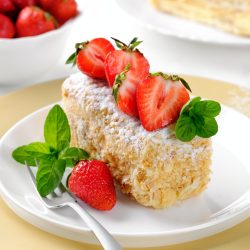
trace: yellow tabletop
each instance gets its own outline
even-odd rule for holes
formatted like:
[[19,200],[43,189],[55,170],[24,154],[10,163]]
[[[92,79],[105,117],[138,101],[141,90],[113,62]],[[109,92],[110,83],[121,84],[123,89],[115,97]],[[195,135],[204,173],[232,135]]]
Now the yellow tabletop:
[[[45,232],[31,225],[27,222],[20,218],[12,212],[4,202],[0,198],[0,249],[7,250],[81,250],[93,250],[102,249],[101,247],[80,243],[58,237]],[[56,80],[23,89],[5,96],[0,97],[0,137],[15,123],[24,116],[40,108],[56,101],[60,100],[60,87],[63,80]],[[250,89],[245,88],[234,85],[207,79],[196,77],[192,77],[186,76],[185,78],[190,84],[194,95],[201,95],[202,97],[214,99],[234,108],[250,117]],[[157,248],[146,248],[153,250],[195,250],[199,249],[206,250],[210,249],[219,250],[245,250],[250,249],[250,219],[247,220],[232,228],[216,235],[199,240],[183,244],[172,246]]]

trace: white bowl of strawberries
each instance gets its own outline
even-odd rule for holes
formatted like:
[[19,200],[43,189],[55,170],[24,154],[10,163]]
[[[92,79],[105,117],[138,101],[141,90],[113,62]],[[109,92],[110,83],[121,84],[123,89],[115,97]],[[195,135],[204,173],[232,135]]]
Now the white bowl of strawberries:
[[28,82],[30,79],[40,75],[53,66],[60,57],[68,37],[73,25],[80,14],[78,10],[77,2],[74,0],[1,0],[0,3],[0,84],[16,84]]

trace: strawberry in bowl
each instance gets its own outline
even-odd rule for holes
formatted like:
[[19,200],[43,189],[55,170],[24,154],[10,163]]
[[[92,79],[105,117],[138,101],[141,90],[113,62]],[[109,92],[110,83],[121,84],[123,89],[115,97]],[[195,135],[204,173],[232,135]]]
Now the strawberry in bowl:
[[[23,1],[9,1],[10,4],[2,6],[2,1],[0,1],[0,40],[1,44],[0,51],[0,76],[1,74],[0,84],[27,84],[32,82],[43,73],[52,68],[56,65],[64,50],[65,44],[71,33],[73,25],[75,25],[82,16],[81,5],[77,6],[77,11],[74,15],[70,14],[65,20],[68,19],[62,24],[51,14],[52,10],[48,10],[44,8],[41,0],[33,1]],[[53,4],[54,1],[46,1]],[[67,4],[66,0],[62,3]]]
[[44,11],[38,7],[33,6],[29,6],[22,9],[22,10],[19,14],[16,24],[17,33],[18,37],[34,36],[37,35],[56,29],[58,25],[56,20],[49,13]]
[[10,18],[0,13],[0,38],[13,38],[15,34],[15,28]]

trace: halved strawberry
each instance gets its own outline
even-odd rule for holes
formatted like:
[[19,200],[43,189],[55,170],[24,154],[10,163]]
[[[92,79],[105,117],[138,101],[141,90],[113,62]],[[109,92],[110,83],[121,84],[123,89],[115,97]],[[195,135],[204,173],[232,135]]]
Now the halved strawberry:
[[108,54],[108,55],[105,61],[105,70],[107,79],[110,86],[112,87],[114,83],[116,75],[121,73],[128,64],[130,65],[130,71],[133,76],[134,82],[139,82],[144,76],[149,74],[149,66],[150,68],[148,61],[141,52],[137,49],[135,48],[142,42],[135,38],[127,45],[124,43],[114,38],[112,38],[116,43],[117,47],[121,49],[122,50],[116,50]]
[[137,102],[139,114],[142,125],[145,129],[149,131],[153,131],[164,127],[170,124],[175,122],[178,118],[181,110],[184,104],[187,103],[190,98],[187,89],[192,91],[185,80],[175,75],[167,75],[159,72],[159,73],[152,74],[146,79],[139,84],[137,88]]
[[136,100],[136,92],[139,81],[143,81],[148,75],[148,73],[144,71],[142,72],[146,73],[139,78],[134,76],[134,72],[130,70],[130,64],[128,64],[125,68],[123,72],[122,72],[116,76],[114,85],[113,86],[113,94],[115,98],[115,100],[119,108],[125,113],[131,116],[139,117]]
[[74,66],[76,63],[79,69],[79,70],[88,75],[92,77],[102,79],[106,79],[106,77],[104,67],[104,62],[107,55],[109,53],[115,50],[113,46],[107,39],[103,38],[96,38],[93,40],[75,44],[76,50],[76,52],[71,55],[66,62],[66,64],[71,64],[71,62]]

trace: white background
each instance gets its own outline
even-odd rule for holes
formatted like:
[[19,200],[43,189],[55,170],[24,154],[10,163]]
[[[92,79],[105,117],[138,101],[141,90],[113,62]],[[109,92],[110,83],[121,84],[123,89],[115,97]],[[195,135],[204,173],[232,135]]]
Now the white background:
[[50,70],[41,75],[37,76],[22,85],[10,85],[0,86],[0,96],[22,87],[52,79],[64,77],[77,70],[65,65],[64,63],[68,56],[73,52],[75,43],[87,40],[96,37],[115,37],[125,42],[129,42],[135,36],[144,41],[140,46],[140,49],[148,59],[151,65],[151,71],[161,71],[183,74],[202,76],[214,79],[222,80],[241,85],[250,87],[250,47],[215,45],[172,38],[147,29],[120,9],[114,0],[78,0],[84,10],[82,17],[78,22],[67,41],[65,49],[62,53],[62,57],[58,59],[58,63]]

